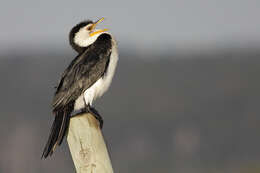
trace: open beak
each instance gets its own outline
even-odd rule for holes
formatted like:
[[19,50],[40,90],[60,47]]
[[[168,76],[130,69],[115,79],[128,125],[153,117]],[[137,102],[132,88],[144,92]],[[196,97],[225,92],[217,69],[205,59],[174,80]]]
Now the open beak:
[[108,31],[108,29],[104,29],[98,30],[94,32],[92,32],[95,28],[96,28],[97,24],[101,23],[104,19],[104,17],[103,17],[97,21],[92,25],[90,29],[91,31],[91,33],[88,35],[93,36],[99,33]]

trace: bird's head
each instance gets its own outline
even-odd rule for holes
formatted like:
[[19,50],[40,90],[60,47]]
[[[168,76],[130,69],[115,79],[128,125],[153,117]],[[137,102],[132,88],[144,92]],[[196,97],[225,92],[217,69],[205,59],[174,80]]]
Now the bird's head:
[[95,22],[91,21],[90,20],[81,22],[72,28],[70,32],[69,37],[70,43],[73,48],[74,49],[78,52],[79,52],[83,51],[81,50],[92,44],[96,40],[98,36],[107,31],[107,29],[96,29],[97,24],[103,21],[105,19],[103,18],[102,18]]

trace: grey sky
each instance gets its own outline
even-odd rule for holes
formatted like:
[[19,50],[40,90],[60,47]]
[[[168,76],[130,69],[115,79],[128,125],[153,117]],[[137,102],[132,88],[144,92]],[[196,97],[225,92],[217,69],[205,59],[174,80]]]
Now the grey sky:
[[39,46],[46,46],[54,44],[62,46],[67,45],[67,36],[69,31],[72,26],[81,20],[89,18],[94,20],[100,17],[105,17],[106,21],[99,27],[104,27],[109,28],[123,46],[130,45],[133,49],[144,48],[154,50],[159,49],[157,46],[164,49],[173,47],[180,48],[188,46],[204,46],[224,43],[226,42],[240,44],[260,43],[260,24],[259,20],[260,12],[260,0],[195,0],[191,1],[183,0],[151,1],[142,1],[138,0],[124,1],[117,0],[95,1],[54,1],[50,0],[40,1],[31,0],[23,1],[8,0],[1,3],[0,12],[1,26],[0,39],[0,50],[29,45]]

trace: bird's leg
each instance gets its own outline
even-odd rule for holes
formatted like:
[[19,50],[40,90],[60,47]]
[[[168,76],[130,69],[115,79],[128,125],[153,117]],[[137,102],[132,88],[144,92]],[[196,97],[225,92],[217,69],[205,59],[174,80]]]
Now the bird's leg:
[[86,104],[85,98],[84,100],[85,108],[85,112],[87,112],[91,113],[99,122],[101,130],[103,126],[103,118],[102,117],[94,107],[90,107],[92,106],[90,104]]
[[83,109],[79,109],[81,110],[74,111],[72,115],[71,113],[70,119],[71,118],[75,117],[84,113],[89,113],[85,111],[87,110]]
[[90,106],[90,104],[86,104],[85,99],[84,101],[85,107],[78,111],[74,112],[74,114],[72,114],[70,118],[75,117],[81,114],[86,113],[91,113],[99,122],[101,130],[103,126],[103,119],[102,117],[95,108]]
[[88,112],[91,113],[99,122],[101,130],[103,126],[103,118],[102,117],[94,107],[91,107],[88,103],[87,108]]
[[98,120],[100,124],[100,128],[102,129],[103,125],[103,118],[102,117],[94,107],[91,107],[89,104],[89,109],[91,114]]
[[71,113],[70,119],[71,118],[75,117],[84,113],[89,113],[90,112],[88,108],[88,104],[87,106],[85,99],[83,99],[84,101],[84,108],[82,108],[79,110],[74,111],[72,115]]

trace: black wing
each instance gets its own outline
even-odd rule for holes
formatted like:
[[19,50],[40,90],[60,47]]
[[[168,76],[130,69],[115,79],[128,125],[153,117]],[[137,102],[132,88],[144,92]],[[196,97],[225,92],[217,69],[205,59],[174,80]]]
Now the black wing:
[[52,107],[54,112],[64,108],[68,104],[72,101],[74,101],[87,89],[92,85],[100,78],[104,75],[109,62],[112,46],[112,37],[108,34],[101,34],[93,44],[87,47],[85,51],[74,59],[68,67],[63,74],[54,96]]

